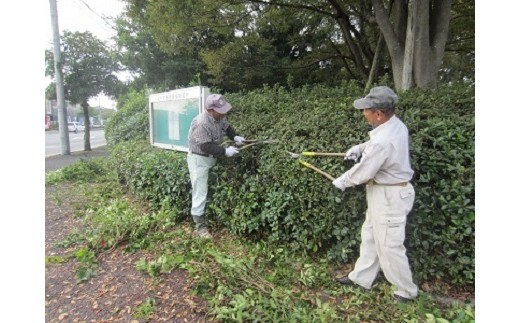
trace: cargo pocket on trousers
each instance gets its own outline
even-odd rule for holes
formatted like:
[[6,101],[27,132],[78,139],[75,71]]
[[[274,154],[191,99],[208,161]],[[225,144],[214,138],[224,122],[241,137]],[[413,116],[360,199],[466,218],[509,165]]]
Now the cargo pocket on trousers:
[[387,247],[396,247],[401,245],[404,243],[405,235],[405,227],[406,217],[387,217],[383,220],[386,228],[385,233],[384,245]]
[[399,194],[400,198],[400,207],[404,214],[408,214],[413,206],[413,204],[415,197],[415,192],[413,187],[410,187],[400,190]]

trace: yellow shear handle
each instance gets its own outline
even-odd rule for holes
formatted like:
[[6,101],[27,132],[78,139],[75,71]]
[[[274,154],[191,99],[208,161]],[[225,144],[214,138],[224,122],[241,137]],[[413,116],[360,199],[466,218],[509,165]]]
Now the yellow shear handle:
[[311,164],[300,159],[298,161],[306,167],[312,169],[321,174],[330,180],[333,181],[336,179],[329,174],[325,172]]
[[306,151],[301,153],[302,156],[331,156],[344,157],[345,155],[345,153],[328,153],[312,152],[308,152]]

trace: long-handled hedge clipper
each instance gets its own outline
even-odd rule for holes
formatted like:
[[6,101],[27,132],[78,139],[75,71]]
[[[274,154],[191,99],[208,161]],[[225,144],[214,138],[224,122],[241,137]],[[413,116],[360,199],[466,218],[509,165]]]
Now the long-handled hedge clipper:
[[335,153],[317,152],[309,152],[305,151],[300,154],[298,154],[290,152],[289,153],[292,158],[299,158],[302,156],[327,156],[340,157],[344,157],[345,155],[345,153]]
[[[267,139],[265,140],[244,140],[244,143],[249,143],[242,146],[238,147],[239,150],[243,150],[250,147],[260,144],[267,144],[276,142],[276,140]],[[234,141],[228,140],[227,140],[223,142],[224,144],[229,143],[234,143]]]
[[309,163],[300,159],[298,161],[303,165],[308,168],[312,169],[317,172],[321,174],[331,181],[334,181],[335,179],[333,176],[324,171]]
[[243,150],[249,147],[260,144],[267,144],[276,142],[276,140],[272,140],[269,139],[265,140],[245,140],[246,143],[249,142],[251,143],[244,145],[240,147],[239,146],[239,150]]
[[288,152],[291,158],[293,158],[298,159],[299,163],[300,163],[306,167],[311,169],[319,173],[324,176],[328,179],[332,181],[336,180],[333,176],[328,173],[309,163],[300,159],[301,156],[323,156],[344,157],[346,153],[334,153],[312,152],[302,152],[301,154],[291,153],[293,152]]

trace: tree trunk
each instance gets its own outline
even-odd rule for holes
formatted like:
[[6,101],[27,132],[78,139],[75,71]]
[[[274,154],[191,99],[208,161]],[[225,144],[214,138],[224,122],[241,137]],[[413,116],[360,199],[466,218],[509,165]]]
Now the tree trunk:
[[416,30],[415,26],[416,12],[416,0],[409,0],[408,7],[407,29],[406,34],[406,42],[405,46],[403,67],[402,86],[402,90],[407,90],[413,87],[414,83],[413,74],[415,36]]
[[[377,23],[384,37],[389,53],[392,65],[392,71],[394,83],[397,90],[401,89],[404,51],[403,46],[399,40],[394,30],[390,21],[390,17],[381,0],[372,0],[372,2]],[[400,29],[397,25],[396,30]],[[399,14],[395,15],[399,17]]]
[[[412,71],[414,80],[417,85],[422,88],[432,88],[437,85],[438,73],[441,65],[448,33],[451,5],[452,0],[416,0],[416,5],[415,14],[412,12],[407,16],[415,22],[415,33],[408,33],[404,44],[395,32],[390,20],[390,16],[384,6],[382,0],[372,0],[372,2],[377,23],[385,39],[392,63],[392,70],[394,82],[396,90],[401,90],[404,88],[403,79],[403,68],[410,65],[408,59],[405,65],[405,49],[406,45],[413,46],[413,64]],[[398,2],[396,17],[403,17],[404,11],[408,11],[406,6],[402,5],[404,2]],[[400,23],[402,19],[397,22],[395,30],[402,30]],[[432,4],[432,14],[430,17],[430,4]]]
[[436,87],[438,79],[438,72],[441,65],[448,33],[448,29],[450,17],[451,5],[452,0],[440,0],[434,1],[432,11],[430,16],[430,8],[429,1],[425,0],[417,0],[417,36],[414,53],[414,77],[418,87],[426,89]]
[[90,121],[88,108],[89,106],[87,101],[82,101],[81,105],[83,109],[85,121],[84,122],[85,129],[84,134],[84,151],[91,151],[90,138]]
[[338,1],[334,0],[328,0],[335,12],[335,18],[334,18],[340,27],[342,36],[352,56],[364,82],[366,82],[368,78],[368,68],[365,64],[363,59],[362,52],[358,44],[353,39],[350,31],[356,29],[351,25],[350,20],[348,13],[344,10],[342,6]]
[[369,92],[368,91],[372,85],[374,78],[375,80],[377,68],[379,63],[379,57],[381,53],[383,46],[383,36],[380,32],[378,39],[371,68],[367,83],[366,82],[365,88],[365,92]]
[[362,56],[351,36],[350,33],[347,20],[347,17],[342,17],[337,20],[340,26],[342,33],[343,38],[347,45],[354,59],[362,78],[365,83],[368,77],[367,73],[367,69],[363,61]]

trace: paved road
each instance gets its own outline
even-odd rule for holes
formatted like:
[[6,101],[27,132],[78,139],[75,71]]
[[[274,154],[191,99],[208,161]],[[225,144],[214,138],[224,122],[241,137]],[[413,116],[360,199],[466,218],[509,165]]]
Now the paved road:
[[69,155],[56,155],[45,158],[45,172],[55,171],[63,167],[67,166],[76,162],[82,159],[89,159],[97,157],[108,157],[109,154],[106,146],[102,146],[91,149],[93,151],[87,151],[73,152]]
[[[51,130],[45,132],[45,156],[47,157],[61,154],[61,140],[60,135],[58,130]],[[74,133],[69,131],[69,141],[70,151],[73,152],[84,151],[84,132]],[[90,130],[90,140],[91,148],[99,147],[106,145],[106,142],[104,133],[104,129],[100,128],[95,128]]]
[[66,166],[72,164],[81,159],[89,159],[97,157],[107,157],[108,153],[103,129],[91,129],[91,151],[84,151],[83,137],[84,133],[73,134],[75,133],[69,133],[70,155],[61,155],[61,145],[58,131],[56,130],[46,131],[46,143],[45,172],[54,171]]

